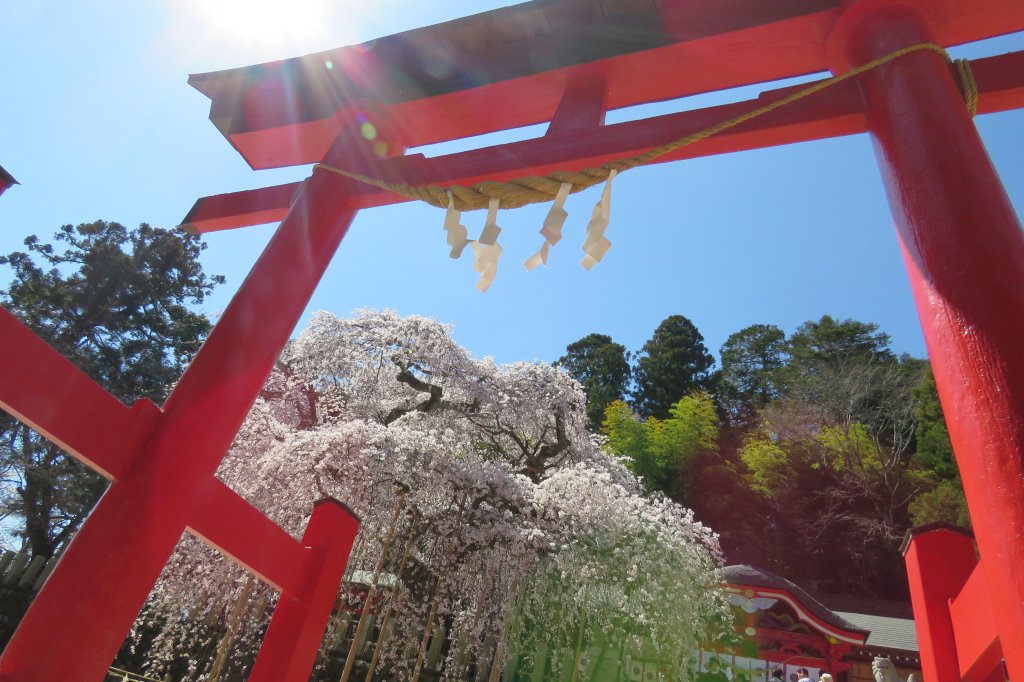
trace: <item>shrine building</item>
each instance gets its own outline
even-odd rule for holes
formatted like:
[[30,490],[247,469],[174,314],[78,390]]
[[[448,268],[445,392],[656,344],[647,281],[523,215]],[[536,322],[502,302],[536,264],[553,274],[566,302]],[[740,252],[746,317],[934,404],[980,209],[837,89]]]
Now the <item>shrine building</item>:
[[814,595],[792,582],[765,569],[748,565],[733,565],[725,568],[726,587],[733,610],[740,646],[701,653],[700,670],[707,670],[707,659],[714,655],[731,682],[753,682],[770,679],[772,670],[781,669],[786,682],[792,682],[798,668],[807,668],[813,681],[823,673],[830,673],[836,682],[873,682],[871,663],[875,657],[890,658],[902,678],[913,672],[921,678],[921,663],[910,604],[850,597]]

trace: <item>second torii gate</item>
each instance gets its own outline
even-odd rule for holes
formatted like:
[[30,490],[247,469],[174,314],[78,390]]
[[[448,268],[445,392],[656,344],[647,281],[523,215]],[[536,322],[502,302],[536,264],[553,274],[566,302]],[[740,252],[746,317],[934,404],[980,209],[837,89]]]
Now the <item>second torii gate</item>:
[[[462,185],[593,167],[664,144],[782,98],[794,89],[763,93],[761,99],[604,127],[608,109],[827,70],[838,74],[910,47],[929,44],[948,46],[1024,29],[1024,4],[991,0],[535,0],[520,5],[327,53],[191,78],[213,100],[211,119],[255,169],[316,162],[408,185]],[[317,508],[299,544],[212,476],[358,209],[406,200],[402,196],[318,168],[305,183],[213,197],[197,202],[185,225],[198,233],[283,219],[281,226],[165,405],[121,406],[6,313],[0,314],[0,354],[20,360],[0,375],[0,405],[111,479],[113,484],[80,530],[0,658],[0,681],[101,679],[181,534],[189,530],[284,591],[251,679],[296,680],[307,678],[358,522],[331,503]],[[932,50],[920,50],[660,158],[664,161],[869,131],[873,135],[974,523],[981,560],[972,598],[991,607],[1002,655],[1013,679],[1024,679],[1024,564],[1024,355],[1019,353],[1024,307],[1024,234],[975,130],[949,62]],[[979,113],[1024,107],[1024,53],[973,61]],[[550,120],[545,138],[434,158],[401,155],[405,148]],[[991,646],[984,668],[960,660],[958,672],[923,661],[928,682],[983,678],[993,673]],[[933,561],[924,568],[940,576],[946,567]]]

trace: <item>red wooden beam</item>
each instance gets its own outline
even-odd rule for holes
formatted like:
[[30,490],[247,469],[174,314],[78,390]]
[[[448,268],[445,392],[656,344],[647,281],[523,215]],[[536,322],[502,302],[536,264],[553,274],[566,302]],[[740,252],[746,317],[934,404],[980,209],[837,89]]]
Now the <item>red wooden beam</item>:
[[302,545],[309,548],[309,569],[300,590],[285,590],[281,595],[249,678],[249,682],[305,682],[309,679],[319,646],[335,603],[347,560],[360,525],[359,519],[337,500],[326,499],[317,502],[302,539]]
[[[631,0],[574,0],[566,1],[536,0],[489,13],[295,59],[191,76],[190,83],[212,98],[211,119],[254,169],[319,162],[339,130],[363,113],[366,101],[381,105],[401,144],[410,147],[550,121],[574,69],[586,63],[607,72],[607,107],[613,109],[828,70],[824,40],[845,3],[835,0]],[[1024,3],[1001,0],[948,0],[925,3],[938,43],[949,46],[1024,29]]]
[[309,569],[309,556],[304,546],[217,478],[212,478],[188,527],[193,533],[237,562],[277,589],[292,592],[300,591]]
[[[964,682],[984,682],[996,671],[1002,673],[1001,663],[1003,656],[992,608],[993,595],[988,588],[980,563],[975,568],[957,596],[949,601],[949,612],[955,637],[957,658],[961,677]],[[931,566],[928,570],[942,570],[937,566]]]
[[944,523],[936,523],[910,529],[901,548],[906,566],[923,675],[930,682],[961,682],[954,629],[949,613],[949,600],[958,595],[977,564],[974,542],[969,531]]
[[182,228],[193,234],[210,232],[246,226],[280,222],[287,213],[298,190],[301,183],[296,182],[287,184],[213,196],[199,199],[183,221]]
[[[541,138],[432,158],[414,155],[378,161],[364,173],[415,184],[469,184],[485,179],[500,180],[561,170],[576,170],[637,153],[764,105],[805,86],[793,86],[764,92],[754,100],[606,126],[591,126],[589,130],[565,128]],[[657,163],[866,132],[865,107],[856,82],[848,81],[777,111],[658,159]],[[283,185],[200,198],[183,221],[183,228],[197,234],[282,220],[300,183]],[[991,113],[1024,107],[1024,51],[971,61],[979,92],[978,113]],[[369,186],[354,186],[353,206],[361,208],[407,201],[404,197]],[[343,158],[336,165],[347,167]]]
[[[15,682],[68,679],[99,680],[108,667],[183,531],[188,527],[205,528],[210,536],[244,557],[218,520],[201,516],[210,481],[251,406],[353,217],[334,187],[316,178],[309,182],[289,217],[284,221],[168,399],[154,429],[125,475],[115,481],[83,524],[0,656],[0,680]],[[328,550],[335,562],[307,577],[296,598],[323,598],[325,580],[337,577],[341,549]],[[308,639],[323,631],[322,604],[307,601],[295,619]],[[23,388],[43,397],[58,389],[51,384]],[[97,441],[109,428],[103,420],[92,420]],[[228,499],[223,505],[243,517],[249,513]],[[354,531],[349,526],[339,548],[349,548]],[[21,347],[9,357],[26,357]],[[60,632],[54,635],[54,623],[60,623]]]
[[[132,409],[127,408],[8,312],[0,307],[0,354],[20,361],[10,363],[0,375],[0,407],[109,480],[118,480],[126,475],[137,452],[161,414],[159,407],[148,401],[141,401]],[[215,477],[201,495],[189,529],[278,589],[296,591],[300,588],[307,572],[305,551],[301,544]]]
[[141,445],[152,429],[152,415],[160,410],[147,400],[134,410],[126,407],[4,309],[0,307],[0,356],[8,358],[0,377],[0,407],[109,480],[119,478],[126,473]]

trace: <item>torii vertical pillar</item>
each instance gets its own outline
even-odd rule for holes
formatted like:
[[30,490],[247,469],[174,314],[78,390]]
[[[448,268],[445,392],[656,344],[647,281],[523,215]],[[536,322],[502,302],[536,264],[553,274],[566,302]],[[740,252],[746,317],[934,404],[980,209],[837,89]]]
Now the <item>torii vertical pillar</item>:
[[[940,54],[925,51],[912,54],[864,74],[860,79],[868,111],[868,120],[892,209],[965,492],[985,576],[994,600],[992,607],[1011,680],[1024,680],[1024,459],[1024,233],[978,135],[949,66]],[[863,0],[851,3],[830,38],[837,70],[858,65],[913,44],[935,42],[922,15],[909,0]],[[942,571],[944,566],[938,563],[929,570]]]

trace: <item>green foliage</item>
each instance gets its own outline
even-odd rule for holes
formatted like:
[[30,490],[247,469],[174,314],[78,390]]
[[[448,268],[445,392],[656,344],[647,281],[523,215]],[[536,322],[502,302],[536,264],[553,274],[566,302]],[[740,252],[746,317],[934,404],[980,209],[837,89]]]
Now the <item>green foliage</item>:
[[602,430],[608,438],[608,449],[617,455],[626,459],[628,467],[633,473],[642,478],[649,491],[661,479],[663,472],[653,453],[650,441],[650,426],[640,420],[630,407],[624,401],[614,401],[606,407]]
[[[210,328],[207,318],[190,310],[188,306],[200,304],[222,278],[205,276],[197,257],[203,247],[197,237],[142,225],[131,231],[116,223],[102,222],[60,227],[51,245],[33,236],[25,240],[27,251],[0,256],[0,264],[14,271],[9,285],[0,292],[0,302],[20,320],[123,402],[129,403],[140,397],[162,401]],[[0,469],[4,474],[0,514],[22,520],[25,526],[17,531],[35,555],[49,556],[73,532],[104,486],[103,481],[26,427],[5,416],[0,421]]]
[[718,420],[712,399],[705,392],[695,392],[672,405],[668,419],[650,417],[643,421],[622,401],[613,402],[606,410],[603,431],[608,437],[608,447],[614,453],[627,459],[627,466],[636,474],[641,477],[648,492],[656,490],[679,494],[685,487],[685,471],[699,453],[717,451]]
[[715,361],[704,346],[704,339],[692,322],[683,315],[671,315],[659,325],[652,337],[644,344],[635,369],[635,384],[634,405],[639,413],[646,417],[666,418],[675,402],[696,390],[704,390],[711,386],[711,369]]
[[16,252],[0,257],[0,264],[14,269],[14,280],[0,294],[4,306],[53,346],[125,403],[141,397],[161,400],[197,349],[210,326],[207,318],[188,309],[188,305],[201,303],[214,285],[223,281],[220,277],[207,278],[197,258],[203,247],[198,237],[141,225],[131,232],[118,223],[98,222],[75,226],[65,225],[55,234],[55,241],[64,245],[62,252],[32,236],[25,241],[29,253]]
[[752,426],[756,418],[756,413],[779,395],[778,373],[784,365],[785,335],[781,329],[772,325],[757,324],[750,326],[731,335],[721,348],[721,369],[719,375],[719,386],[720,398],[733,422],[741,425]]
[[790,453],[761,433],[752,433],[747,438],[740,452],[741,460],[747,468],[749,475],[751,488],[771,499],[777,498],[786,486],[786,482],[792,478],[793,470],[790,458]]
[[582,386],[587,396],[587,413],[589,425],[592,431],[599,431],[606,407],[614,401],[624,399],[630,381],[631,371],[629,360],[630,355],[622,344],[614,343],[610,336],[593,333],[567,346],[566,353],[555,362],[556,366],[564,367]]
[[888,346],[890,338],[887,334],[878,331],[878,325],[851,320],[838,321],[828,315],[824,315],[818,322],[808,321],[799,327],[790,338],[787,345],[787,351],[790,357],[790,365],[806,372],[813,372],[815,368],[830,365],[842,365],[856,358],[891,357],[892,353]]
[[880,476],[883,469],[883,464],[877,443],[871,436],[867,426],[857,421],[845,427],[830,425],[823,426],[817,435],[817,440],[822,446],[822,458],[814,465],[830,468],[835,471],[858,470],[867,476]]
[[701,452],[714,451],[717,447],[717,441],[719,433],[717,416],[712,398],[706,392],[696,392],[681,399],[671,407],[669,418],[660,422],[659,434],[651,443],[662,461],[687,462]]
[[[927,361],[893,354],[888,336],[874,324],[825,316],[802,324],[788,339],[779,327],[755,324],[732,334],[721,348],[722,366],[716,377],[715,397],[728,426],[721,435],[710,410],[695,414],[694,404],[677,399],[708,383],[711,363],[698,332],[687,319],[676,315],[666,320],[645,347],[636,367],[635,414],[620,402],[606,412],[604,427],[612,450],[628,458],[632,470],[644,477],[649,490],[661,490],[694,507],[700,520],[712,523],[731,559],[761,563],[791,577],[817,580],[838,590],[853,590],[880,596],[900,596],[904,578],[897,547],[910,524],[938,520],[965,524],[966,510],[942,410]],[[710,425],[703,440],[692,437],[694,425]]]
[[[764,497],[765,518],[761,529],[769,565],[775,566],[787,577],[831,582],[835,589],[890,596],[898,595],[903,575],[897,547],[910,523],[908,503],[935,487],[935,475],[914,465],[910,456],[869,423],[841,421],[818,406],[794,400],[777,400],[762,412],[762,426],[748,434],[739,455],[747,470],[747,481],[752,491]],[[827,562],[827,571],[819,561],[807,561],[815,556]]]
[[909,512],[912,523],[916,526],[939,521],[966,527],[971,525],[964,494],[959,478],[955,478],[941,481],[935,488],[916,497],[909,505]]
[[940,479],[949,480],[957,478],[959,474],[938,394],[934,376],[929,365],[926,369],[921,382],[913,391],[914,405],[914,415],[917,420],[915,461],[921,466],[934,472]]

